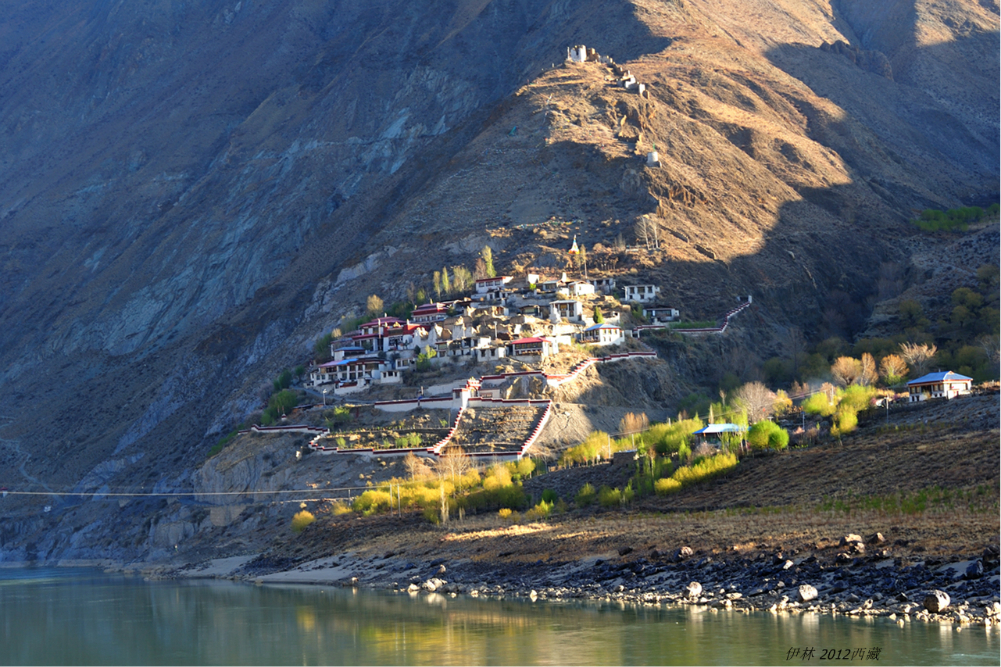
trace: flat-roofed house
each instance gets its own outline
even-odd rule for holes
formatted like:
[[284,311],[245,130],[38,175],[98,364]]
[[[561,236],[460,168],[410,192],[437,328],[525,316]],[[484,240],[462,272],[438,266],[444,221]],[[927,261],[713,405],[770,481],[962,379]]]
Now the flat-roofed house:
[[551,320],[564,319],[571,321],[582,321],[583,307],[581,301],[571,300],[558,300],[550,302],[549,307]]
[[655,300],[660,292],[660,288],[654,285],[630,285],[624,287],[624,300],[638,302],[651,302]]
[[495,276],[497,277],[479,279],[474,282],[476,294],[487,294],[487,293],[501,290],[514,279],[510,276]]
[[651,306],[644,307],[642,311],[644,316],[652,322],[672,322],[680,320],[680,312],[676,309],[664,306]]

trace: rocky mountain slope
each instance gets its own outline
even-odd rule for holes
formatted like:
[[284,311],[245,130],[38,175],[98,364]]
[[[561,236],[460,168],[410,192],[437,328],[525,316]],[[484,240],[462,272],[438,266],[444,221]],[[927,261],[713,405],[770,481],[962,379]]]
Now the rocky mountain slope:
[[[553,264],[574,232],[604,268],[663,284],[665,297],[693,315],[712,316],[750,292],[757,306],[740,336],[743,353],[724,342],[726,358],[766,355],[792,323],[816,335],[841,324],[824,311],[834,295],[843,310],[866,311],[880,263],[907,263],[914,247],[929,244],[905,223],[915,209],[988,201],[998,193],[998,4],[987,0],[897,0],[876,4],[850,0],[490,0],[341,2],[249,0],[196,3],[3,0],[0,29],[0,376],[5,398],[0,445],[0,485],[38,490],[183,487],[219,435],[259,405],[259,389],[277,370],[308,357],[313,339],[374,293],[389,301],[403,296],[407,282],[428,284],[431,270],[470,260],[489,241],[501,268]],[[584,42],[629,68],[650,90],[646,99],[613,84],[610,69],[596,63],[563,66],[567,45]],[[661,231],[661,249],[620,256],[609,249],[620,234],[633,244],[635,224],[645,214]],[[48,499],[6,500],[5,514],[33,516]],[[107,510],[51,519],[70,533]],[[517,227],[555,217],[575,221],[571,226],[533,231]],[[662,167],[646,168],[642,157],[656,145]]]

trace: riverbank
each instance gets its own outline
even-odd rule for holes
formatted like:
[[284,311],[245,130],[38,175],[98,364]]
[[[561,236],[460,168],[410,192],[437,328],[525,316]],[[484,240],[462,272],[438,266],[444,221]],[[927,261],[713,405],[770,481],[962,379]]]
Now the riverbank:
[[[504,525],[495,517],[476,517],[445,529],[411,524],[415,517],[349,517],[307,530],[300,538],[263,553],[147,572],[158,577],[221,577],[263,584],[309,584],[353,586],[410,593],[543,600],[602,600],[645,605],[696,605],[714,611],[832,614],[854,617],[887,617],[901,625],[917,621],[997,627],[1001,605],[997,546],[976,549],[973,544],[998,533],[997,516],[960,510],[947,515],[899,516],[890,524],[884,516],[823,517],[812,511],[756,516],[732,512],[663,515],[605,512],[584,517],[563,516],[542,524]],[[957,551],[945,556],[929,556],[922,543],[949,537]],[[949,595],[949,605],[932,610],[924,602],[936,590]],[[722,544],[737,531],[745,537],[739,543]]]

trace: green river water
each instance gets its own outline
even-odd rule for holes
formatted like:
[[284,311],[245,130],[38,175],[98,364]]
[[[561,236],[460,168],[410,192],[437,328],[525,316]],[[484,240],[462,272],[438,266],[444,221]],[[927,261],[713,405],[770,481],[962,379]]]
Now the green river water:
[[621,664],[845,664],[999,664],[999,632],[995,629],[953,627],[913,622],[901,628],[887,619],[855,620],[814,615],[711,613],[705,610],[506,600],[397,595],[315,586],[259,586],[219,581],[145,581],[84,569],[0,569],[0,665],[288,664],[469,664]]

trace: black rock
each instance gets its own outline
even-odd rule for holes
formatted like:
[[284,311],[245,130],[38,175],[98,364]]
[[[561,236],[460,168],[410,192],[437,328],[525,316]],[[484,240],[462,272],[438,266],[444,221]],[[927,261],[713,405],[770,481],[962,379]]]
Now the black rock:
[[966,569],[966,573],[965,577],[968,579],[979,579],[984,576],[984,564],[979,561],[973,561]]
[[629,546],[625,546],[618,549],[618,553],[620,557],[623,556],[627,555],[633,551],[633,548]]

